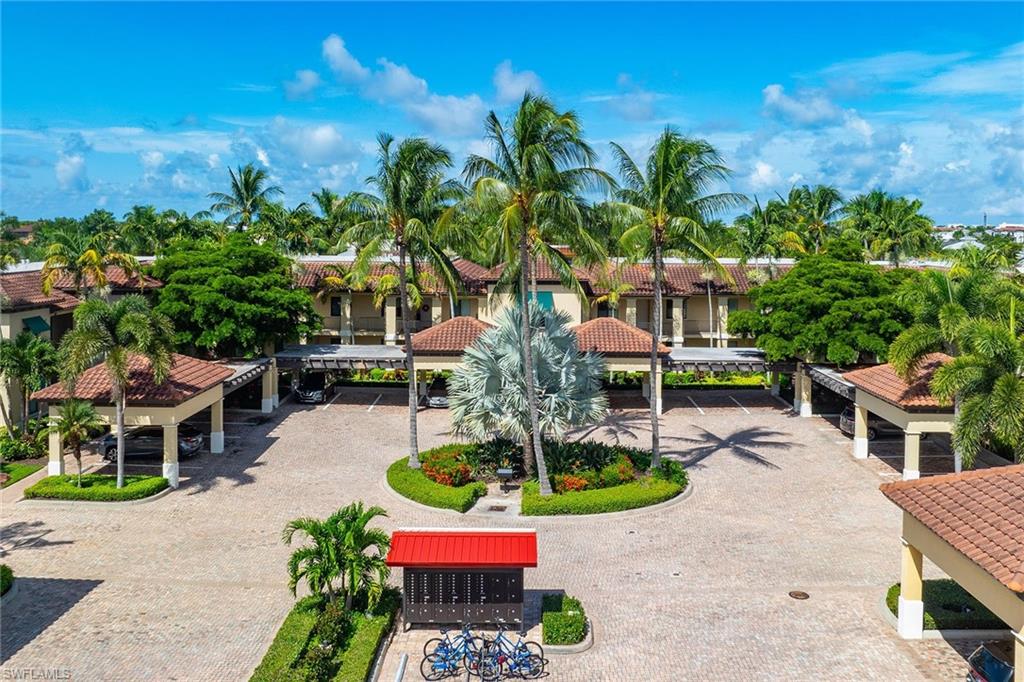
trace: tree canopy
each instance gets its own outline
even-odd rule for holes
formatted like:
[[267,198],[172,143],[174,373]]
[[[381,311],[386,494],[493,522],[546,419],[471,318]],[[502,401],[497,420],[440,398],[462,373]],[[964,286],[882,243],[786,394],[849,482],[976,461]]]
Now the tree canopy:
[[175,248],[153,265],[151,274],[166,283],[159,293],[156,310],[172,320],[175,328],[175,342],[183,351],[200,350],[218,356],[253,356],[262,353],[263,345],[314,333],[320,328],[320,319],[314,308],[311,292],[293,287],[290,261],[276,252],[272,247],[254,244],[243,235],[236,235],[219,246],[187,244]]

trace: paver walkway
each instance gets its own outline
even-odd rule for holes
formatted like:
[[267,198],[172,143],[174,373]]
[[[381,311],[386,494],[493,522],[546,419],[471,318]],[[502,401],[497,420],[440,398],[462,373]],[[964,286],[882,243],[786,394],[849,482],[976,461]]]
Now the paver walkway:
[[[933,679],[939,674],[913,646],[900,641],[875,613],[879,596],[899,575],[898,512],[877,493],[878,475],[838,447],[820,419],[797,419],[754,394],[745,413],[734,406],[697,411],[674,403],[663,418],[666,447],[689,464],[695,491],[689,499],[662,512],[600,518],[556,519],[487,518],[488,525],[537,527],[541,566],[525,573],[527,590],[560,589],[581,597],[595,625],[596,644],[590,651],[555,663],[550,680],[823,679]],[[293,602],[287,589],[281,527],[297,515],[324,515],[357,498],[389,509],[386,526],[480,526],[483,518],[430,511],[395,498],[382,484],[384,469],[402,454],[407,426],[401,391],[387,394],[368,411],[379,391],[350,391],[329,407],[285,405],[271,422],[245,429],[229,427],[228,453],[201,458],[182,490],[149,504],[113,510],[56,505],[44,508],[7,504],[1,509],[3,558],[19,575],[19,594],[2,609],[0,670],[67,670],[75,680],[247,680]],[[645,412],[620,410],[592,435],[629,442],[647,439]],[[447,410],[421,412],[421,445],[428,448],[446,441]],[[390,681],[401,646],[395,646],[383,678]],[[786,595],[792,589],[808,591],[812,598],[798,603]]]

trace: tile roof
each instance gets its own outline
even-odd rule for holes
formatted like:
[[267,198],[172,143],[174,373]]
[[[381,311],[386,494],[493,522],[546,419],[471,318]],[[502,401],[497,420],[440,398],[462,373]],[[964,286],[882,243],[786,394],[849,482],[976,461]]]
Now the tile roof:
[[880,488],[884,495],[919,521],[959,552],[963,554],[1012,591],[1024,594],[1024,465],[1005,466],[884,484]]
[[415,354],[452,355],[461,355],[468,346],[472,345],[483,331],[488,330],[492,326],[473,317],[463,316],[458,316],[445,321],[416,333],[412,335],[412,347]]
[[397,530],[392,533],[390,548],[386,560],[387,566],[400,567],[493,568],[526,567],[536,567],[538,558],[536,532],[532,530]]
[[[652,337],[649,333],[614,317],[600,317],[573,327],[580,350],[600,353],[606,356],[622,356],[637,357],[650,356]],[[668,354],[671,350],[663,344],[659,344],[658,354]]]
[[947,412],[952,411],[952,407],[943,405],[931,393],[929,385],[936,369],[953,359],[942,353],[931,353],[923,359],[916,377],[909,383],[902,379],[889,363],[843,373],[843,378],[858,388],[893,405],[911,411],[928,411]]
[[55,287],[49,294],[44,294],[42,290],[41,275],[39,271],[0,273],[0,307],[6,311],[13,311],[37,308],[48,307],[53,311],[62,311],[71,310],[81,302],[78,298]]
[[[142,290],[152,290],[162,286],[162,282],[145,274],[136,275],[129,277],[124,269],[118,266],[111,266],[106,269],[106,274],[108,285],[112,290],[118,293]],[[68,291],[74,291],[75,287],[72,276],[64,272],[55,283],[55,287]],[[92,278],[86,278],[85,286],[93,286]]]
[[[234,374],[233,367],[174,353],[169,374],[162,384],[155,384],[149,359],[134,354],[129,360],[129,378],[126,399],[128,404],[161,405],[177,405],[222,382]],[[89,400],[97,404],[112,405],[111,386],[105,364],[101,363],[85,371],[78,380],[72,396],[62,383],[56,383],[33,393],[32,399],[50,402],[60,401],[72,397]]]
[[[337,274],[330,266],[336,266],[342,268],[350,268],[355,261],[302,261],[301,266],[294,276],[295,285],[299,287],[314,290],[319,288],[324,276]],[[432,276],[435,272],[428,266],[419,266],[419,270],[422,275],[432,275],[421,280],[423,293],[428,295],[444,293],[447,291],[440,279]],[[370,282],[387,273],[397,274],[397,267],[389,263],[376,263],[371,266],[369,276]]]

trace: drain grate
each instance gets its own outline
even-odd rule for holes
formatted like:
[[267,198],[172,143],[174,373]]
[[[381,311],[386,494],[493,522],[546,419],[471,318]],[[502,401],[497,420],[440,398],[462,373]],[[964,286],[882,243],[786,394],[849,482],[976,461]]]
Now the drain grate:
[[805,600],[809,599],[809,594],[803,591],[791,591],[787,594],[792,598],[798,600]]
[[507,510],[507,506],[501,505],[491,505],[488,507],[488,511],[493,512],[503,512]]

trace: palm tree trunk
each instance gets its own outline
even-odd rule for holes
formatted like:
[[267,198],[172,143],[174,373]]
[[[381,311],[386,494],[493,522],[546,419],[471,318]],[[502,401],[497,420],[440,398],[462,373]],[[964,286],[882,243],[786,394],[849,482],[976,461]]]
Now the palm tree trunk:
[[399,295],[402,312],[402,325],[403,331],[407,372],[409,419],[409,468],[421,468],[418,456],[417,412],[418,402],[417,387],[411,336],[411,312],[409,308],[406,267],[406,248],[404,242],[399,240]]
[[29,415],[29,399],[30,393],[28,389],[26,380],[21,380],[22,392],[22,428],[27,431]]
[[12,425],[10,417],[7,408],[6,404],[2,401],[0,401],[0,417],[1,415],[5,427],[9,434],[12,430]]
[[706,282],[706,287],[708,304],[709,318],[709,347],[714,347],[715,334],[717,334],[718,325],[714,324],[714,319],[711,292],[711,281],[709,278]]
[[660,464],[660,454],[659,443],[660,439],[659,424],[659,417],[657,412],[656,379],[659,361],[658,350],[659,341],[662,331],[662,281],[661,244],[657,238],[654,245],[654,309],[652,313],[651,328],[652,338],[650,362],[650,392],[651,446],[652,450],[651,469],[656,469]]
[[125,401],[123,389],[115,387],[116,399],[117,452],[117,478],[116,487],[121,489],[124,485],[124,471],[125,449],[124,426],[124,419]]
[[76,443],[74,448],[74,452],[77,465],[78,474],[77,487],[81,488],[82,467],[81,443]]
[[[532,348],[532,330],[530,316],[530,303],[527,285],[531,268],[527,238],[527,232],[525,228],[520,237],[521,285],[523,303],[522,310],[522,322],[524,373],[530,422],[533,454],[541,495],[550,495],[552,492],[543,456],[542,444],[539,423]],[[524,456],[524,463],[528,473],[532,465],[528,457]]]

